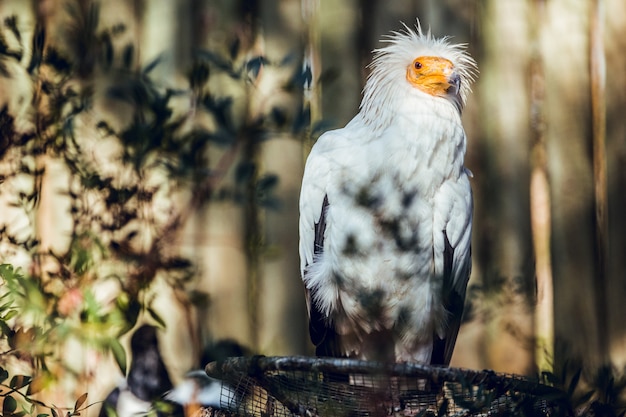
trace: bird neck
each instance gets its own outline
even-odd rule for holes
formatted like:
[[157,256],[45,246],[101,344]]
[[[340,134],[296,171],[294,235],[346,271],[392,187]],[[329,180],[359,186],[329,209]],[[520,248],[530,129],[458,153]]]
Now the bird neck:
[[437,118],[445,119],[446,123],[452,121],[461,125],[461,109],[455,101],[440,97],[435,97],[415,89],[407,91],[406,86],[398,83],[386,82],[367,82],[360,108],[360,119],[370,132],[372,136],[378,136],[401,119],[405,124],[407,120],[414,122],[413,128],[418,128],[424,123],[428,123],[428,119]]

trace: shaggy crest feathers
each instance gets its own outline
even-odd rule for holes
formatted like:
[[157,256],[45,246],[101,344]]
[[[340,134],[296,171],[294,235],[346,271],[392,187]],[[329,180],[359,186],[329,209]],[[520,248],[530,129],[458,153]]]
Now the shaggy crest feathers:
[[414,31],[403,23],[405,29],[401,31],[395,31],[382,40],[389,45],[373,51],[374,58],[369,66],[372,70],[365,85],[360,109],[365,120],[377,124],[386,124],[389,115],[384,114],[385,109],[392,109],[397,108],[396,101],[401,99],[407,95],[407,91],[415,91],[419,94],[426,94],[413,89],[407,89],[405,76],[407,68],[416,57],[423,56],[437,56],[445,58],[452,62],[461,79],[461,84],[458,97],[448,97],[460,113],[465,105],[467,97],[471,91],[471,85],[478,71],[476,62],[466,51],[467,44],[449,44],[450,37],[434,38],[430,31],[424,34],[418,19]]

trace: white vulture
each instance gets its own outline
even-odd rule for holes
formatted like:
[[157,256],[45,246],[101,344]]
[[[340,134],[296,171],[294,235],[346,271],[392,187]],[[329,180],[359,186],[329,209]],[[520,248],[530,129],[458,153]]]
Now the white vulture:
[[326,132],[315,143],[306,162],[300,197],[300,244],[301,272],[307,299],[310,335],[318,356],[346,357],[391,362],[405,361],[449,365],[459,328],[471,266],[472,194],[469,179],[471,173],[464,165],[467,139],[460,119],[476,70],[475,61],[466,53],[464,45],[450,44],[448,38],[436,39],[429,33],[423,33],[418,21],[416,28],[392,33],[386,40],[387,46],[376,50],[358,114],[343,128]]

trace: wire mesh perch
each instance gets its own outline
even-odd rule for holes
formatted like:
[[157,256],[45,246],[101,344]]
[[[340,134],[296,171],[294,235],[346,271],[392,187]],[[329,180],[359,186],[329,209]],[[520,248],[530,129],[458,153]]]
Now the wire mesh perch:
[[302,416],[306,417],[343,416],[357,417],[400,416],[408,417],[429,416],[553,416],[565,414],[562,402],[564,395],[561,391],[520,376],[500,374],[490,371],[476,371],[411,363],[387,364],[349,359],[296,357],[273,357],[255,356],[233,358],[208,364],[206,368],[207,375],[224,381],[221,394],[221,414],[229,416]]

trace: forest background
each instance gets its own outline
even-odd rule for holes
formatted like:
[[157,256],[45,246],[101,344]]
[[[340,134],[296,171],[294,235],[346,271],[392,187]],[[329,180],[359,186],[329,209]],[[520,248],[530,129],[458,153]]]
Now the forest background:
[[93,402],[103,398],[127,367],[128,336],[137,323],[148,322],[162,327],[160,346],[175,382],[198,363],[204,345],[232,338],[258,353],[268,355],[311,354],[298,258],[297,203],[304,161],[315,139],[327,129],[343,126],[357,111],[372,52],[386,33],[420,21],[423,28],[467,46],[481,70],[463,116],[468,138],[467,167],[472,171],[475,206],[472,273],[466,311],[452,365],[530,375],[558,368],[568,361],[584,364],[588,374],[607,362],[619,370],[626,366],[626,278],[626,117],[626,4],[622,0],[348,1],[312,0],[106,0],[0,1],[0,247],[3,344],[2,369],[35,377],[27,383],[47,403],[70,404],[85,391]]

